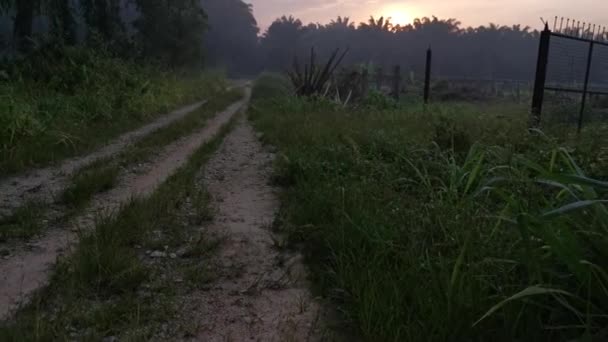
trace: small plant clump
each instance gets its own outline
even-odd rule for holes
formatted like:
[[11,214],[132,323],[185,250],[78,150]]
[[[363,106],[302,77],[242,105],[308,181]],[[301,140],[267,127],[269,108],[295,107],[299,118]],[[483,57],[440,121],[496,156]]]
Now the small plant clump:
[[340,50],[336,49],[331,55],[327,61],[322,65],[317,65],[317,56],[313,47],[310,53],[310,60],[309,64],[305,64],[303,70],[297,58],[294,59],[293,68],[288,74],[297,95],[309,97],[315,95],[322,96],[326,96],[331,88],[329,83],[334,72],[349,51],[347,50],[340,55]]

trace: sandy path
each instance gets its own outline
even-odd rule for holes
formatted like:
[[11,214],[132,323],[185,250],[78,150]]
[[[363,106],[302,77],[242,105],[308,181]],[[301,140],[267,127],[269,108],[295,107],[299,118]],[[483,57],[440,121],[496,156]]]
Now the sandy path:
[[317,323],[321,308],[309,292],[305,269],[301,262],[301,257],[275,248],[273,234],[269,229],[279,206],[276,189],[269,185],[274,155],[265,151],[250,125],[244,118],[240,118],[237,126],[228,136],[221,147],[207,164],[201,181],[212,197],[216,213],[213,224],[208,228],[208,233],[222,238],[223,243],[214,261],[218,278],[208,289],[189,294],[182,300],[184,311],[182,319],[195,319],[198,333],[194,341],[301,341],[320,340],[320,329]]
[[35,200],[47,203],[53,201],[53,196],[60,192],[65,187],[70,175],[75,171],[96,161],[117,154],[127,146],[140,140],[144,137],[179,120],[204,105],[208,101],[201,101],[172,112],[159,118],[155,121],[122,135],[100,149],[87,155],[64,160],[59,165],[30,171],[25,174],[11,177],[0,180],[0,216],[8,214],[28,201]]
[[120,183],[113,189],[94,198],[91,205],[84,214],[76,218],[66,226],[56,229],[49,230],[40,240],[30,243],[14,252],[10,259],[0,261],[0,320],[7,318],[12,310],[27,300],[32,293],[46,284],[54,264],[59,256],[67,251],[73,243],[77,241],[76,227],[80,230],[92,229],[94,223],[94,219],[97,215],[115,211],[134,197],[150,194],[160,184],[188,160],[198,147],[212,139],[220,130],[223,125],[227,124],[236,113],[247,104],[251,92],[247,91],[246,98],[232,105],[208,121],[204,128],[193,134],[169,145],[150,163],[148,171],[142,174],[129,174],[122,177]]

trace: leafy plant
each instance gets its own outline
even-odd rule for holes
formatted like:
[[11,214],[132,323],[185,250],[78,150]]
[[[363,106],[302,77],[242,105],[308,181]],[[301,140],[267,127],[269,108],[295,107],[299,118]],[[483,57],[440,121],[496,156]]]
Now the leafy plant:
[[321,65],[317,65],[316,54],[313,46],[310,55],[310,60],[309,64],[305,64],[303,70],[297,58],[294,58],[293,69],[287,73],[298,96],[305,96],[309,97],[315,95],[327,95],[329,88],[328,84],[334,72],[349,51],[345,50],[340,56],[340,49],[336,49],[325,63]]

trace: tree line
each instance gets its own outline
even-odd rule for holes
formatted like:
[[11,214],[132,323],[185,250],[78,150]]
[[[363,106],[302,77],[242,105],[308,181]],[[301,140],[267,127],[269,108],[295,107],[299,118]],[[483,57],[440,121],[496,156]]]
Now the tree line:
[[102,44],[118,56],[153,59],[171,67],[201,64],[203,59],[201,42],[207,23],[207,16],[197,0],[160,0],[156,1],[142,0],[0,0],[0,14],[4,15],[5,24],[2,29],[11,33],[4,32],[6,48],[12,53],[23,55],[43,46],[54,45],[89,45],[94,47]]
[[358,23],[347,17],[338,17],[327,24],[305,23],[291,15],[277,18],[261,35],[251,5],[239,0],[0,0],[0,13],[12,20],[10,25],[0,23],[0,30],[11,30],[12,45],[23,51],[31,48],[33,20],[41,15],[47,18],[46,31],[50,37],[65,44],[85,44],[97,41],[111,42],[113,49],[127,54],[156,59],[170,66],[205,64],[209,66],[222,67],[235,74],[254,74],[262,70],[280,71],[290,68],[296,55],[305,58],[313,45],[321,56],[328,55],[337,48],[350,49],[343,65],[365,64],[390,68],[399,64],[405,72],[420,73],[424,68],[426,50],[431,46],[434,56],[433,70],[436,76],[450,78],[512,79],[529,80],[533,74],[540,32],[520,25],[504,26],[493,24],[476,27],[465,27],[457,19],[420,18],[407,25],[395,25],[386,17],[374,18]]
[[457,19],[440,19],[436,17],[415,19],[410,25],[394,25],[389,18],[371,18],[358,24],[347,17],[338,17],[325,25],[312,23],[305,26],[298,18],[283,16],[272,23],[261,39],[261,51],[266,68],[277,70],[289,67],[295,55],[304,57],[312,45],[322,54],[327,54],[337,48],[350,49],[343,64],[370,64],[388,68],[399,64],[403,70],[420,73],[424,70],[427,48],[431,48],[433,52],[433,74],[439,77],[452,78],[494,79],[515,79],[524,80],[531,79],[533,75],[538,45],[539,32],[520,25],[508,26],[501,26],[494,24],[476,27],[464,27]]

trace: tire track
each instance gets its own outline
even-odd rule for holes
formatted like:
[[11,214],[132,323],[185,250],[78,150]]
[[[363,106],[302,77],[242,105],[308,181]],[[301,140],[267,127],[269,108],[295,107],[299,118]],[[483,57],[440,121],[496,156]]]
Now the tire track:
[[78,242],[78,235],[94,228],[95,218],[115,211],[135,197],[148,195],[153,191],[181,166],[185,163],[198,148],[209,141],[249,102],[250,92],[248,88],[244,99],[233,104],[223,111],[207,121],[206,125],[199,131],[195,133],[168,145],[164,149],[149,165],[147,172],[135,174],[124,175],[118,185],[113,189],[94,198],[89,208],[81,215],[58,229],[53,229],[47,232],[44,237],[34,243],[30,243],[16,251],[10,259],[0,261],[0,321],[10,317],[10,313],[26,302],[35,291],[47,285],[52,270],[57,258],[63,254],[70,253],[70,248]]
[[187,115],[200,108],[209,101],[205,100],[181,108],[161,117],[153,122],[145,125],[135,130],[123,134],[95,152],[85,155],[64,160],[58,165],[29,171],[24,174],[10,177],[0,180],[0,215],[8,215],[17,208],[30,201],[39,201],[45,203],[49,203],[53,201],[55,195],[65,188],[69,180],[70,175],[79,169],[87,166],[98,160],[110,157],[121,152],[128,146],[142,139],[146,136],[173,123],[182,119]]

